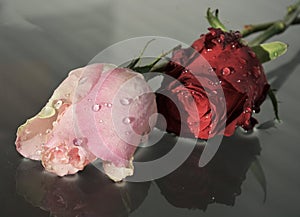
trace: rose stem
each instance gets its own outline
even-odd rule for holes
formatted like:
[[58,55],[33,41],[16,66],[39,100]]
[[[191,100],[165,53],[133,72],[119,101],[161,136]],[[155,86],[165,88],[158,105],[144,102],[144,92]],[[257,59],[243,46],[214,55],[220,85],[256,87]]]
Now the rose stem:
[[[254,24],[246,25],[245,25],[243,30],[240,31],[240,32],[244,38],[254,33],[265,30],[272,26],[276,21],[275,22],[271,22],[258,24],[252,25]],[[292,25],[300,24],[300,17],[296,17],[291,24]]]
[[300,12],[300,0],[297,3],[289,7],[287,13],[283,19],[273,23],[271,26],[259,35],[248,43],[248,45],[252,47],[253,46],[258,45],[264,42],[275,35],[284,32],[293,22],[298,16]]

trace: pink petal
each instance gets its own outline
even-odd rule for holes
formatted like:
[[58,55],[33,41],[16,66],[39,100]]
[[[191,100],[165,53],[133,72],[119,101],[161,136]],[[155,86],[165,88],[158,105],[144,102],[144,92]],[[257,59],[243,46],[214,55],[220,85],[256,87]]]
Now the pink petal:
[[[78,127],[81,134],[88,138],[88,146],[90,151],[99,158],[103,159],[105,172],[114,180],[118,181],[133,173],[133,167],[132,165],[133,155],[144,134],[147,134],[153,127],[156,121],[154,114],[157,112],[156,107],[155,97],[142,75],[125,68],[117,68],[106,73],[98,82],[91,92],[76,105],[76,116],[78,119]],[[148,123],[149,119],[152,122]]]
[[104,169],[109,176],[117,182],[127,176],[133,174],[132,162],[134,153],[141,140],[153,127],[156,121],[156,109],[155,96],[145,81],[143,76],[128,69],[120,68],[110,64],[95,64],[72,71],[54,92],[46,105],[39,114],[29,120],[18,129],[16,142],[17,150],[25,157],[36,160],[41,160],[45,169],[60,176],[76,173],[98,157],[104,161]]

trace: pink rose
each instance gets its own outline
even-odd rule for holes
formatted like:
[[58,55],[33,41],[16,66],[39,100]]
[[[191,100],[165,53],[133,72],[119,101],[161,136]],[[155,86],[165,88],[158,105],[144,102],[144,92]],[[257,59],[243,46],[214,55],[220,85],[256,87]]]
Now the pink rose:
[[73,174],[82,169],[89,163],[100,157],[104,162],[103,166],[105,171],[113,180],[118,181],[133,173],[133,155],[143,136],[151,131],[157,119],[152,115],[156,113],[156,107],[155,96],[141,74],[125,68],[119,68],[110,64],[96,64],[71,71],[69,75],[54,92],[51,98],[41,112],[18,128],[16,143],[17,151],[28,159],[41,160],[46,170],[61,176],[68,174]]

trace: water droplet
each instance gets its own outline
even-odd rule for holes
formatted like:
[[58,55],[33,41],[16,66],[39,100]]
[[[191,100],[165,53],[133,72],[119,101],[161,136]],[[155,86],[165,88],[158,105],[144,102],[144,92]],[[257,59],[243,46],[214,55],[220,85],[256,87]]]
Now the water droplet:
[[210,73],[214,73],[216,69],[214,68],[209,68],[208,71]]
[[208,47],[207,52],[211,52],[213,50],[209,48]]
[[83,145],[84,139],[82,138],[76,138],[73,140],[73,144],[76,146],[80,146],[82,143]]
[[134,120],[134,118],[132,117],[125,117],[123,120],[124,125],[125,124],[129,124],[133,122]]
[[25,129],[25,133],[28,134],[32,133],[31,132],[29,129]]
[[221,33],[220,38],[223,42],[225,40],[225,36],[226,35],[222,34]]
[[255,107],[253,110],[254,113],[259,113],[260,112],[260,108],[259,107]]
[[222,69],[222,74],[223,76],[227,76],[231,74],[232,72],[233,74],[233,69],[228,67],[226,67]]
[[65,93],[65,97],[68,97],[66,98],[70,97],[70,93],[66,94]]
[[251,50],[247,52],[249,53],[249,54],[252,58],[256,58],[256,54]]
[[239,79],[238,78],[237,83],[240,83],[242,81]]
[[131,103],[133,100],[129,98],[122,98],[124,99],[120,99],[120,103],[123,105],[127,105],[131,104]]
[[79,84],[84,84],[88,79],[88,77],[82,77],[81,79],[80,77]]
[[237,46],[234,44],[232,44],[231,47],[233,49]]
[[112,104],[110,103],[104,103],[104,106],[108,107],[112,107]]
[[205,119],[208,119],[209,117],[208,113],[206,116],[205,114]]
[[277,54],[279,53],[275,52],[273,53],[274,57],[277,57],[279,55]]
[[48,129],[44,132],[47,134],[51,133],[51,129]]
[[188,73],[190,71],[188,69],[184,69],[183,72],[184,73]]
[[99,119],[99,123],[103,123],[103,122],[102,118],[100,121]]
[[256,78],[258,78],[261,74],[261,70],[259,66],[255,66],[253,69],[253,73]]
[[212,93],[216,94],[219,93],[215,90],[213,90]]
[[247,62],[247,60],[243,58],[241,58],[240,61],[242,64],[246,64]]
[[55,102],[53,106],[55,109],[58,109],[62,106],[63,102],[62,100],[59,100],[55,101]]
[[247,107],[244,112],[247,113],[251,113],[252,111],[253,110],[249,107]]
[[52,123],[53,127],[54,127],[58,125],[57,121],[55,121]]
[[101,109],[101,105],[97,104],[95,104],[92,106],[92,110],[95,112],[97,112]]

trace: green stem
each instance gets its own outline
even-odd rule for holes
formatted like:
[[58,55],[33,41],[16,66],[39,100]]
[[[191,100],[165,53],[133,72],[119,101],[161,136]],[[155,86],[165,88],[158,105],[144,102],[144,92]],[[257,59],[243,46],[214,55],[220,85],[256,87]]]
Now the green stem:
[[288,11],[284,18],[281,20],[276,22],[267,29],[266,30],[251,41],[250,41],[248,45],[251,46],[259,45],[275,35],[284,32],[293,22],[298,16],[300,12],[300,0],[298,0],[298,2],[288,8]]
[[223,30],[224,32],[228,32],[228,31],[224,25],[220,20],[218,16],[218,11],[219,13],[218,9],[214,11],[215,13],[214,15],[213,12],[210,11],[210,9],[209,7],[207,11],[207,15],[206,17],[210,25],[215,28],[219,28]]
[[[254,33],[268,29],[270,27],[275,24],[276,20],[275,22],[270,22],[266,23],[256,24],[245,25],[243,30],[241,30],[241,33],[243,37],[246,37]],[[296,17],[291,24],[291,25],[295,25],[300,24],[300,17]]]

